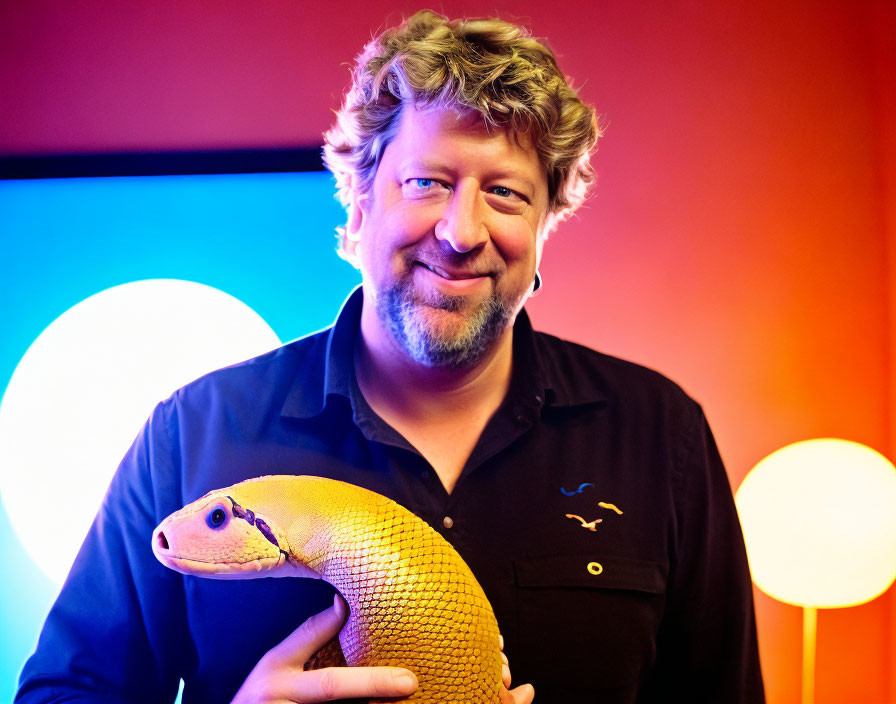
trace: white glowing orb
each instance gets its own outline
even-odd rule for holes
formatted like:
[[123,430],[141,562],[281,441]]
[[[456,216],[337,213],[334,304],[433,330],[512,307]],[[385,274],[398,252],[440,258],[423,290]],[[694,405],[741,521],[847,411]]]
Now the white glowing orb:
[[280,345],[277,335],[256,312],[235,298],[212,287],[186,281],[163,279],[134,282],[114,287],[90,297],[66,311],[42,332],[19,362],[0,403],[0,496],[14,529],[30,556],[54,582],[61,585],[99,505],[111,476],[155,404],[181,386],[210,371],[268,351]]
[[896,578],[896,469],[890,461],[872,449],[854,442],[828,438],[793,443],[773,453],[760,462],[745,478],[735,497],[742,525],[753,579],[759,588],[774,598],[792,604],[817,608],[832,608],[856,605],[875,598],[887,590]]

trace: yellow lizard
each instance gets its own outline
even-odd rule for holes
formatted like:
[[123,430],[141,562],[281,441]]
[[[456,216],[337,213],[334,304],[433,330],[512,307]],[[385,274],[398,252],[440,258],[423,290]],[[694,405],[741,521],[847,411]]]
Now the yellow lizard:
[[427,704],[456,701],[474,704],[498,704],[501,681],[501,660],[498,625],[486,596],[470,570],[450,544],[422,520],[390,499],[347,483],[317,477],[284,475],[256,478],[208,494],[167,517],[154,531],[151,547],[164,565],[185,574],[217,578],[247,578],[267,576],[320,577],[334,586],[347,602],[351,613],[338,638],[348,666],[386,665],[406,667],[416,673],[420,688],[407,700]]

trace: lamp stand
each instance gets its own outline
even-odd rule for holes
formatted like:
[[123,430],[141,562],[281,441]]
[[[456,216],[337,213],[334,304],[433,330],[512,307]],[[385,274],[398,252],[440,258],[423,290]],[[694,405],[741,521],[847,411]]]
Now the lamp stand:
[[814,704],[815,696],[815,669],[817,625],[817,608],[811,607],[803,607],[803,639],[802,662],[802,689],[801,704]]

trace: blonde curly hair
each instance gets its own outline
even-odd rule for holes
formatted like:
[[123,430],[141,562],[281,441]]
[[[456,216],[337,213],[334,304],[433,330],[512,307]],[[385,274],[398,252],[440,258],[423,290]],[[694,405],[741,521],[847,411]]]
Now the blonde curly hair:
[[572,213],[584,200],[595,175],[588,158],[600,135],[594,109],[581,101],[560,72],[554,53],[520,27],[498,19],[451,20],[425,9],[370,41],[356,60],[352,83],[334,124],[324,135],[324,162],[336,177],[339,200],[347,207],[356,191],[368,192],[384,150],[397,133],[402,106],[459,108],[479,112],[487,125],[507,128],[515,135],[527,135],[536,150],[547,177],[550,210],[556,222]]

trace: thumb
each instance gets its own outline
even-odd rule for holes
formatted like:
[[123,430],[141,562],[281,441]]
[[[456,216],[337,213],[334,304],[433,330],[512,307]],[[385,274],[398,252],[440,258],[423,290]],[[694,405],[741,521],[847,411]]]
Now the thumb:
[[304,665],[317,651],[338,634],[346,620],[348,609],[341,596],[337,593],[334,597],[334,602],[333,606],[309,618],[280,643],[268,652],[266,656],[281,664],[294,666],[301,669]]

